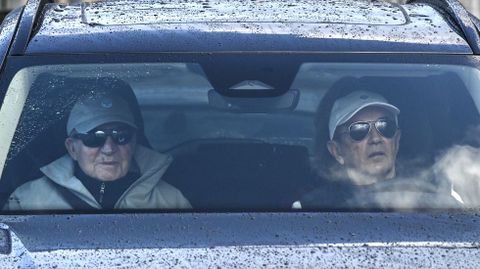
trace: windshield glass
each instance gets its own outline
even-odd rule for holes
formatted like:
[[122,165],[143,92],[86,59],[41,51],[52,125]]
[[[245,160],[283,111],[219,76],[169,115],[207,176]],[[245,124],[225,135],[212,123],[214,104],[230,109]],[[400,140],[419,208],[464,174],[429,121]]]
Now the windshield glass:
[[435,64],[336,63],[306,62],[280,68],[273,62],[212,69],[208,63],[184,62],[43,65],[23,68],[16,73],[10,83],[0,115],[1,123],[17,128],[3,128],[0,161],[3,169],[0,185],[3,211],[88,210],[120,210],[271,211],[310,210],[316,211],[361,210],[409,210],[475,208],[480,205],[480,171],[475,164],[480,161],[479,138],[480,72],[474,67]]

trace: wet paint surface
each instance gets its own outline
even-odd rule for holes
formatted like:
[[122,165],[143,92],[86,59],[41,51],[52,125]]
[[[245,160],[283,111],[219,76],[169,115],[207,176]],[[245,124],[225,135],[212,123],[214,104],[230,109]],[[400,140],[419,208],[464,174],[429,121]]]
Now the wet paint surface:
[[[457,267],[472,268],[480,261],[478,240],[480,233],[478,226],[479,216],[473,213],[455,214],[389,213],[300,213],[188,214],[132,214],[110,215],[62,215],[18,217],[3,216],[2,221],[8,224],[25,246],[23,250],[20,242],[14,238],[14,252],[3,259],[4,264],[33,262],[41,268],[74,266],[82,268],[95,267],[106,268],[113,267],[128,268],[138,266],[142,268],[150,266],[181,267],[257,267],[278,268],[324,266],[369,268],[387,265],[394,268],[413,267],[420,265],[439,268]],[[13,259],[15,252],[18,257]]]
[[[269,1],[253,1],[246,4],[238,2],[204,1],[186,3],[182,1],[167,3],[155,1],[142,1],[133,3],[128,1],[120,1],[113,3],[100,3],[71,6],[50,5],[45,12],[43,24],[28,46],[27,53],[106,52],[134,52],[219,51],[356,51],[455,53],[471,54],[471,50],[465,40],[452,29],[440,14],[428,5],[417,4],[401,5],[372,3],[361,1],[301,1],[297,2]],[[88,42],[88,46],[82,45]]]

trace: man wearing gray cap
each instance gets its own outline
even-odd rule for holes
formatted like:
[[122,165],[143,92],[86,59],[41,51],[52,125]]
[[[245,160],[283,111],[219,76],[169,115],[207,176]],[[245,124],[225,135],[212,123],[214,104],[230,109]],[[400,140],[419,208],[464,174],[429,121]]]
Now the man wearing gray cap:
[[292,208],[329,207],[349,207],[348,200],[354,196],[356,191],[372,185],[376,183],[394,178],[396,174],[395,165],[401,133],[398,127],[398,115],[401,111],[379,94],[367,91],[354,91],[344,96],[335,100],[329,114],[328,123],[328,136],[327,141],[317,141],[319,147],[328,149],[329,158],[334,160],[328,162],[325,157],[320,159],[324,166],[321,175],[326,178],[322,179],[322,187],[305,195],[301,200],[294,203]]
[[191,208],[190,204],[181,192],[161,179],[172,160],[170,156],[158,153],[136,143],[136,135],[137,127],[131,109],[126,101],[113,93],[101,92],[82,97],[75,104],[70,113],[67,124],[67,136],[65,143],[68,154],[39,169],[45,176],[26,183],[16,189],[10,197],[4,208],[6,210],[58,210],[81,209],[91,210],[102,209],[158,209]]

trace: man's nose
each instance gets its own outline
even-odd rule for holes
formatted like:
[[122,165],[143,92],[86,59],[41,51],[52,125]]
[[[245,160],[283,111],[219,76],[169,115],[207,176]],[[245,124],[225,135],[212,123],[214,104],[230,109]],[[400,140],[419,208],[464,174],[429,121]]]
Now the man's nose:
[[116,144],[110,136],[108,136],[104,144],[101,148],[102,153],[108,154],[112,154],[113,153],[117,150],[117,146]]
[[377,144],[383,142],[383,137],[379,132],[374,126],[371,126],[371,129],[368,135],[368,142],[372,144]]

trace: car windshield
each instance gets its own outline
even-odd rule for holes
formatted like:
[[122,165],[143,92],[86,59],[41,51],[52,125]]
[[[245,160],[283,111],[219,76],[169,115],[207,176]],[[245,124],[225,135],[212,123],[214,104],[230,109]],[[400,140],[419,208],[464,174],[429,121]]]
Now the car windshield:
[[[185,61],[63,64],[44,64],[19,68],[12,76],[0,115],[3,124],[17,127],[3,133],[0,160],[3,170],[0,181],[2,202],[4,212],[85,209],[77,204],[85,203],[86,209],[131,210],[262,211],[415,210],[477,208],[480,204],[480,171],[475,164],[480,160],[479,140],[480,72],[476,67],[450,64],[302,61],[282,65],[276,60],[247,64],[229,61],[225,63]],[[118,101],[127,111],[104,114],[104,110],[115,108]],[[88,104],[89,100],[96,100],[99,95],[101,101],[98,108]],[[29,200],[33,194],[42,198]],[[68,190],[75,195],[68,198]]]

